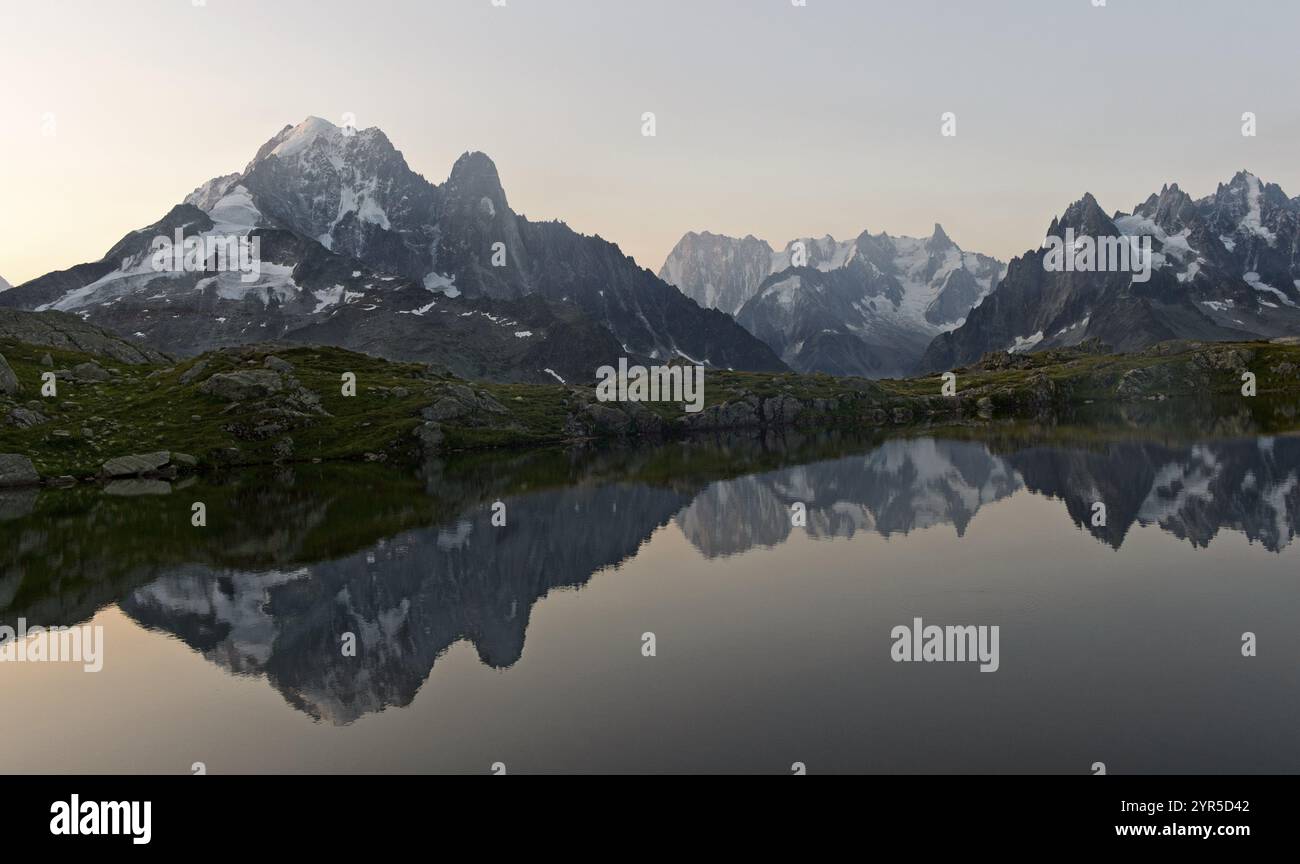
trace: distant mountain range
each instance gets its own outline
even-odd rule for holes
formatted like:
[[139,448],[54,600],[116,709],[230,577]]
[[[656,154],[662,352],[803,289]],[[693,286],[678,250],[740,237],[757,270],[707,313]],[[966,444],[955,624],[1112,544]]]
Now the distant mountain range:
[[[592,381],[598,367],[621,356],[666,360],[678,357],[723,368],[777,372],[786,368],[773,351],[719,311],[701,308],[601,238],[579,235],[560,222],[534,223],[510,210],[494,164],[480,152],[458,158],[446,183],[434,185],[415,172],[379,129],[343,129],[317,117],[286,127],[264,144],[242,172],[208,180],[154,225],[131,232],[98,261],[51,273],[0,294],[0,307],[66,311],[166,352],[187,355],[218,347],[271,339],[338,345],[394,359],[436,362],[465,377],[515,381]],[[234,236],[260,242],[261,271],[255,279],[217,268],[216,258],[206,259],[200,272],[158,272],[152,260],[155,240],[179,231],[184,239]]]
[[1048,227],[1047,237],[1116,238],[1134,248],[1150,238],[1152,271],[1149,281],[1135,281],[1129,271],[1049,271],[1044,265],[1048,243],[1013,260],[1007,268],[989,256],[961,251],[938,225],[928,240],[865,233],[847,244],[830,237],[793,241],[778,253],[762,240],[690,232],[681,239],[660,269],[660,276],[703,305],[727,311],[798,371],[876,377],[926,374],[972,364],[987,352],[1048,350],[1095,339],[1112,351],[1130,352],[1170,339],[1228,341],[1300,335],[1300,198],[1288,198],[1281,188],[1243,170],[1209,196],[1195,200],[1176,185],[1166,186],[1133,209],[1108,216],[1088,193]]
[[780,253],[751,235],[741,239],[706,233],[688,233],[678,243],[660,270],[660,277],[703,305],[733,314],[739,323],[779,353],[784,361],[798,371],[877,378],[910,375],[935,336],[962,323],[971,308],[988,294],[1006,268],[991,256],[962,251],[937,223],[928,240],[864,232],[853,241],[840,242],[830,237],[793,239]]
[[1045,267],[1046,245],[1013,260],[999,286],[956,328],[937,337],[925,352],[919,371],[932,372],[970,364],[989,351],[1043,350],[1096,339],[1114,351],[1134,351],[1170,339],[1243,340],[1300,334],[1300,198],[1288,198],[1280,188],[1242,170],[1210,196],[1195,200],[1176,185],[1167,186],[1127,213],[1107,216],[1092,195],[1085,195],[1050,224],[1047,235],[1064,239],[1069,228],[1078,236],[1122,237],[1132,244],[1151,237],[1153,269],[1149,282],[1134,281],[1128,272],[1049,272]]
[[10,283],[1,276],[0,277],[0,292],[5,291],[12,287]]

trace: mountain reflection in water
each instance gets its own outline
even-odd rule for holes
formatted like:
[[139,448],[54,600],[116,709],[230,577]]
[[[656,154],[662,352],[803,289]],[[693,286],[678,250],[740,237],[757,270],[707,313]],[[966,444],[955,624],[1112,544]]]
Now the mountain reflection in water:
[[[347,725],[377,711],[410,705],[436,665],[455,643],[469,642],[484,666],[508,670],[522,658],[536,602],[557,589],[581,589],[596,573],[634,560],[658,531],[678,531],[707,565],[732,556],[763,555],[800,535],[836,543],[868,533],[917,542],[934,529],[965,539],[979,533],[981,509],[1023,496],[1049,505],[1104,545],[1120,551],[1137,526],[1151,526],[1205,550],[1220,532],[1232,531],[1274,554],[1293,542],[1300,498],[1300,437],[1266,437],[1180,444],[1124,440],[1080,445],[924,438],[869,441],[745,437],[674,443],[639,450],[591,449],[465,459],[402,475],[361,466],[315,466],[240,475],[165,496],[123,498],[88,489],[0,494],[0,621],[71,625],[113,604],[145,629],[170,635],[235,676],[261,676],[295,708],[328,725]],[[208,502],[209,529],[189,527],[189,501]],[[339,646],[343,633],[356,634],[356,657],[344,656]],[[807,506],[806,525],[792,526],[791,509],[797,502]],[[493,501],[505,503],[506,526],[492,525]],[[1106,525],[1093,526],[1093,504],[1106,503]]]

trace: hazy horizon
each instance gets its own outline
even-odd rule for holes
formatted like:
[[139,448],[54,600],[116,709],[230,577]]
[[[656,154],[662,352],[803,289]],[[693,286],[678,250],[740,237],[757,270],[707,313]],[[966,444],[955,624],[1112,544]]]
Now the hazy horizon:
[[[534,220],[560,219],[585,234],[600,234],[656,273],[679,237],[690,231],[757,237],[777,247],[797,236],[853,237],[864,231],[927,237],[937,221],[962,248],[1009,259],[1036,245],[1051,219],[1088,191],[1109,211],[1127,210],[1169,182],[1200,199],[1242,169],[1300,195],[1300,171],[1289,145],[1300,130],[1291,102],[1293,45],[1300,7],[1268,0],[1240,4],[1091,2],[895,3],[704,0],[609,5],[512,0],[502,9],[485,0],[379,3],[361,15],[348,3],[289,0],[272,8],[243,0],[207,0],[207,5],[145,0],[125,9],[88,1],[5,8],[0,19],[11,38],[0,56],[0,75],[17,82],[1,115],[0,276],[15,284],[100,257],[126,233],[155,222],[195,187],[215,176],[240,171],[266,139],[311,115],[383,129],[414,170],[440,184],[461,152],[480,149],[495,161],[512,208]],[[1257,116],[1258,137],[1241,136],[1241,114]],[[941,114],[956,113],[957,136],[940,135]],[[641,116],[655,111],[658,136],[643,138]],[[1190,56],[1180,45],[1213,45]]]

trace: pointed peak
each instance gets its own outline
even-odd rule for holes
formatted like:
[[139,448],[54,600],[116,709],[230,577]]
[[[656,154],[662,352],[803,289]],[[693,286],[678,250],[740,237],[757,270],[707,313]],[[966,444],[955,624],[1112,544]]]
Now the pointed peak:
[[932,234],[927,242],[926,246],[929,251],[933,253],[945,250],[949,248],[955,248],[956,245],[946,233],[940,223],[936,222],[933,229]]
[[1266,190],[1271,184],[1266,183],[1251,171],[1243,169],[1235,173],[1227,184],[1220,184],[1215,195],[1220,195],[1227,191],[1236,194],[1253,194],[1258,190]]
[[481,151],[467,151],[460,156],[454,164],[449,177],[449,181],[465,180],[470,178],[491,179],[499,184],[499,177],[496,166],[491,158]]
[[1089,192],[1085,192],[1083,196],[1067,208],[1066,213],[1067,217],[1071,214],[1077,214],[1086,218],[1087,217],[1098,213],[1104,216],[1104,212],[1095,197]]
[[1245,200],[1257,190],[1262,191],[1269,186],[1248,170],[1243,169],[1236,172],[1227,183],[1219,183],[1213,197],[1221,201],[1226,199],[1239,200]]
[[490,199],[495,207],[506,207],[506,200],[497,169],[492,159],[480,151],[471,151],[463,154],[457,159],[443,188],[446,192],[449,198],[476,201],[485,197]]
[[1113,234],[1117,231],[1112,220],[1101,208],[1094,196],[1086,191],[1081,198],[1069,206],[1058,220],[1054,219],[1048,234],[1059,235],[1068,228],[1073,228],[1076,234]]

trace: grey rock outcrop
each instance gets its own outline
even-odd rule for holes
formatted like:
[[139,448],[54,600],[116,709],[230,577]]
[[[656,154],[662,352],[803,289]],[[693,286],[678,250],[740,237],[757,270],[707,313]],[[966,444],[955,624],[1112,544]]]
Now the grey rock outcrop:
[[31,460],[26,456],[19,454],[0,454],[0,488],[22,487],[36,485],[40,483],[40,477]]
[[152,474],[167,466],[171,460],[171,454],[165,450],[151,453],[131,455],[113,458],[105,462],[102,470],[105,475],[112,478],[131,477]]
[[15,396],[21,392],[21,386],[16,375],[8,363],[4,356],[0,353],[0,395]]
[[199,392],[232,402],[239,402],[264,398],[281,392],[284,388],[284,382],[280,375],[273,371],[262,369],[256,369],[214,374],[199,386]]

